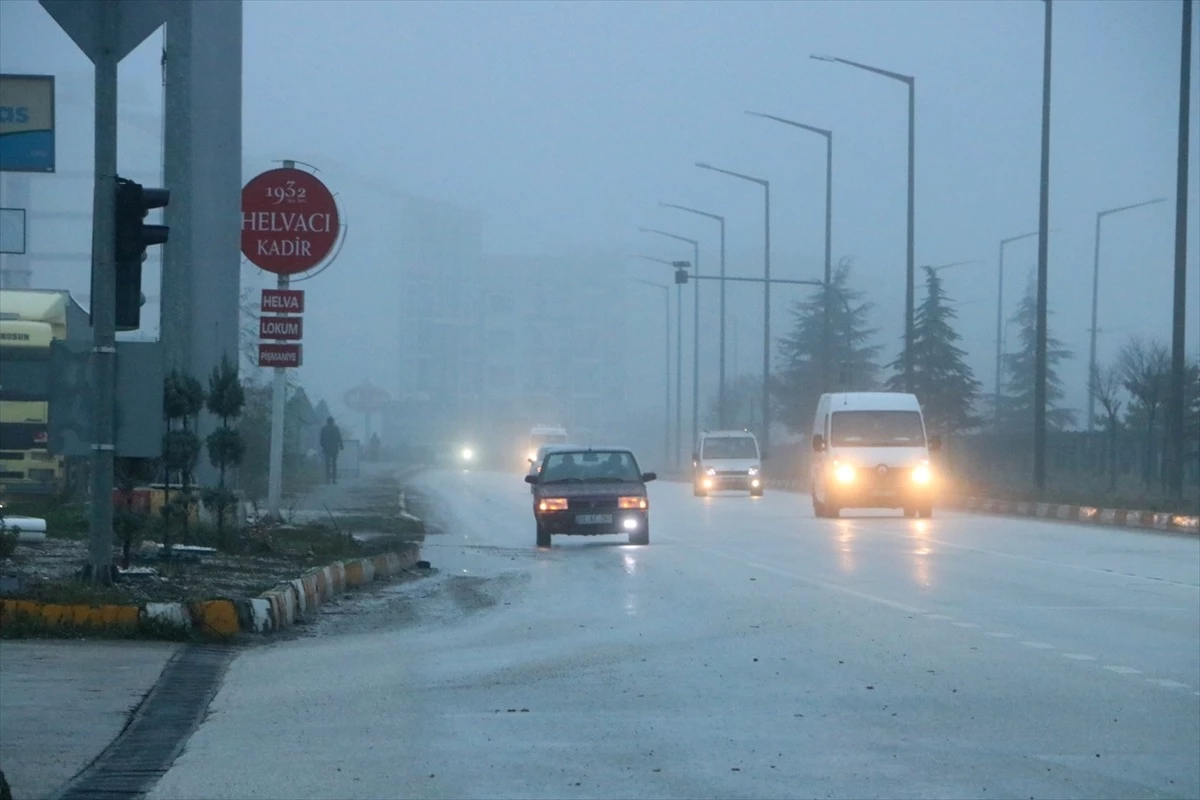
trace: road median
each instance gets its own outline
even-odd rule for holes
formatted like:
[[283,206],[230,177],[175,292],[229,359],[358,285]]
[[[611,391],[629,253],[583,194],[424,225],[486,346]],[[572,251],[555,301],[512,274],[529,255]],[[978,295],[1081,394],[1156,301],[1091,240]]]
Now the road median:
[[0,636],[95,635],[117,638],[149,638],[227,640],[242,634],[267,634],[287,629],[339,594],[397,576],[417,566],[420,555],[419,544],[409,543],[377,555],[333,563],[304,573],[255,596],[219,598],[171,602],[115,603],[52,602],[17,598],[0,598]]

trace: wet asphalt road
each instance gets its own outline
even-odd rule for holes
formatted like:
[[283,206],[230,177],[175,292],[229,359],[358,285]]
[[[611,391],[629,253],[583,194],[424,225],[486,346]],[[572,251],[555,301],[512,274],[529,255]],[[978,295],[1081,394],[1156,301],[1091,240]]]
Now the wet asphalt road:
[[771,491],[762,500],[733,495],[696,500],[684,484],[652,483],[651,546],[628,547],[622,537],[558,538],[548,552],[535,549],[528,488],[514,475],[446,472],[422,477],[423,491],[446,502],[424,550],[437,575],[340,600],[301,638],[253,649],[237,658],[204,723],[152,798],[717,798],[835,797],[1200,798],[1200,540],[1187,537],[942,512],[930,521],[879,512],[841,520],[814,520],[806,496]]

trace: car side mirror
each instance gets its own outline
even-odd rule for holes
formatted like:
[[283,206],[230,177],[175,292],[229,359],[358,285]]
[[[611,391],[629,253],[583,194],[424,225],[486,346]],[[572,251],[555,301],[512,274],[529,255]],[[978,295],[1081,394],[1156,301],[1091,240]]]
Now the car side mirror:
[[938,435],[931,435],[928,440],[928,448],[931,453],[940,451],[942,448],[942,438]]
[[817,434],[812,437],[811,447],[814,452],[823,452],[826,448],[826,443],[823,435]]
[[654,472],[647,472],[642,474],[641,478],[642,482],[646,483],[651,482],[657,479],[657,474]]
[[540,475],[530,474],[525,476],[525,481],[527,484],[536,485],[540,479]]

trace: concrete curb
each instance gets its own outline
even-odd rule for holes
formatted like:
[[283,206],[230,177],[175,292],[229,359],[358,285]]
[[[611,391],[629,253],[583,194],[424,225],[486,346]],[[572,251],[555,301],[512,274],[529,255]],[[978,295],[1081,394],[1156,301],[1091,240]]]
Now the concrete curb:
[[272,633],[290,627],[329,600],[345,591],[395,576],[416,564],[420,554],[419,544],[405,544],[396,551],[350,561],[338,561],[324,567],[308,571],[296,579],[284,582],[256,597],[131,605],[68,605],[16,599],[0,599],[0,628],[19,619],[31,619],[48,628],[134,633],[166,629],[182,633],[195,633],[206,639],[228,639],[240,633]]
[[[1047,520],[1094,524],[1099,526],[1149,530],[1200,535],[1200,516],[1134,510],[1112,509],[1085,506],[1004,500],[962,495],[948,495],[940,498],[941,505],[959,510],[995,515],[1028,517]],[[767,479],[767,487],[805,494],[798,483],[776,479]]]

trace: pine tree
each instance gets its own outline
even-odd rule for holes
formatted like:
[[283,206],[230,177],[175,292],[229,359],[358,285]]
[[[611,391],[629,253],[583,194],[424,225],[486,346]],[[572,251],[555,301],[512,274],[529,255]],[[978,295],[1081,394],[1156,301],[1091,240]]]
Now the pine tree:
[[[823,391],[849,391],[870,390],[877,387],[879,345],[868,345],[878,331],[868,327],[868,318],[874,304],[863,301],[864,292],[848,288],[851,265],[848,259],[842,259],[834,271],[830,289],[817,288],[807,299],[796,304],[792,312],[794,322],[792,332],[778,341],[781,364],[772,387],[782,422],[792,431],[810,431],[818,399]],[[824,300],[827,294],[830,302],[830,371],[827,387],[822,385],[822,362],[824,337]]]
[[[1033,431],[1036,369],[1036,284],[1031,273],[1025,294],[1011,320],[1018,330],[1018,350],[1003,356],[1005,395],[1001,397],[1000,426],[1002,431],[1013,433],[1028,433]],[[1046,371],[1046,422],[1048,430],[1061,430],[1073,423],[1074,411],[1058,407],[1064,396],[1062,382],[1057,373],[1057,366],[1073,357],[1073,353],[1047,331]]]
[[938,271],[926,265],[926,297],[914,313],[912,360],[912,386],[906,389],[903,349],[898,359],[887,366],[895,372],[884,387],[890,391],[912,391],[921,402],[927,426],[933,431],[946,435],[979,427],[980,421],[972,410],[981,385],[965,361],[966,353],[955,344],[962,339],[951,325],[958,315],[947,299]]
[[229,510],[236,505],[236,497],[227,484],[227,473],[241,464],[245,451],[245,444],[237,428],[232,425],[242,413],[246,400],[245,391],[240,381],[237,366],[227,357],[223,357],[220,365],[214,368],[209,378],[209,388],[206,405],[209,411],[221,420],[221,425],[207,437],[207,446],[211,463],[219,470],[218,487],[206,489],[205,495],[206,503],[217,511],[217,533],[218,545],[224,549],[228,545],[225,522]]

